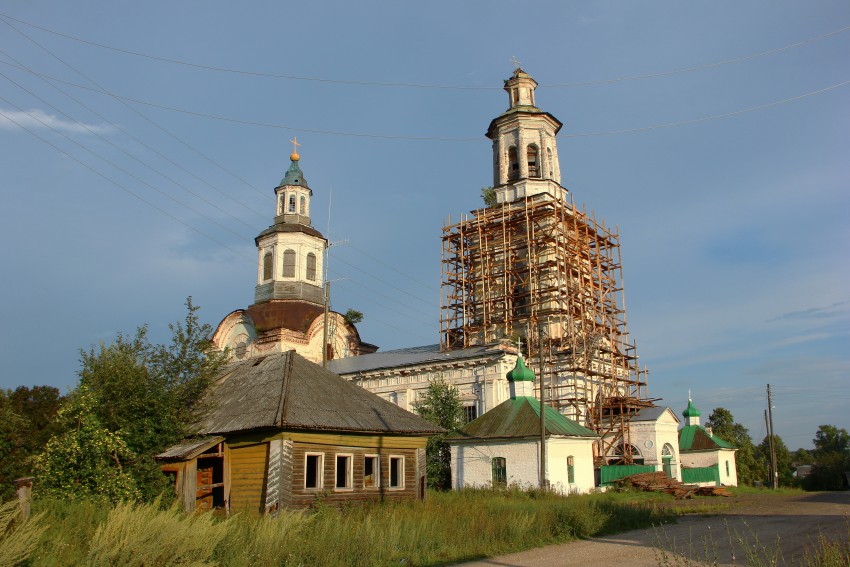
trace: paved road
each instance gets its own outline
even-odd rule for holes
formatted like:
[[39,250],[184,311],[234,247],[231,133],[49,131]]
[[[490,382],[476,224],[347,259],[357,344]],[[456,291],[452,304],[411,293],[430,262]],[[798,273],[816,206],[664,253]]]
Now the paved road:
[[[706,517],[691,516],[680,518],[677,523],[654,529],[637,530],[617,535],[550,546],[513,554],[466,563],[465,567],[561,567],[599,565],[620,565],[631,567],[673,566],[691,564],[688,559],[715,565],[748,565],[747,553],[760,553],[764,559],[777,552],[777,541],[786,564],[797,564],[820,533],[846,539],[850,533],[850,491],[786,496],[747,496],[727,499],[729,510],[716,516]],[[665,549],[666,557],[662,557],[658,547],[660,542]]]

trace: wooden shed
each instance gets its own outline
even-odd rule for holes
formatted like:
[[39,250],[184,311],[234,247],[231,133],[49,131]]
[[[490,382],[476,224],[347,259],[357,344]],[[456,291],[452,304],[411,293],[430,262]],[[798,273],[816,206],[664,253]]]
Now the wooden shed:
[[425,498],[425,447],[428,437],[444,430],[290,351],[262,356],[228,365],[211,388],[204,402],[209,409],[198,426],[199,437],[185,440],[157,456],[163,470],[174,478],[176,494],[187,510],[215,508],[262,513],[272,512],[280,508],[306,508],[319,498],[330,504],[356,501],[405,500]]

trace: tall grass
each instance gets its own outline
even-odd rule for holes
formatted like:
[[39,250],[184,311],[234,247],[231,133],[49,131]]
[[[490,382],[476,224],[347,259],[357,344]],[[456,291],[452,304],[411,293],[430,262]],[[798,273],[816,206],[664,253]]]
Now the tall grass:
[[187,514],[155,504],[143,505],[121,504],[111,508],[97,508],[85,503],[46,501],[38,503],[49,526],[30,560],[32,565],[231,565],[235,566],[308,565],[351,566],[412,565],[440,565],[659,523],[670,518],[652,504],[621,503],[605,494],[567,497],[541,492],[470,490],[447,493],[429,493],[426,502],[360,505],[340,509],[324,506],[308,512],[283,511],[275,517],[242,515],[226,518],[207,513]]
[[12,501],[5,504],[0,505],[0,566],[11,566],[23,564],[30,556],[35,549],[42,534],[46,529],[43,523],[43,515],[39,514],[24,521],[17,501]]

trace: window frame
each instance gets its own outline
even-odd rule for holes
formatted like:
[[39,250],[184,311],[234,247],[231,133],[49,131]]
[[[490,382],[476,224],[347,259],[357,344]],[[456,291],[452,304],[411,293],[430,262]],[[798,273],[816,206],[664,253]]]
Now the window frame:
[[[281,275],[284,278],[295,278],[297,274],[297,254],[295,250],[291,248],[287,248],[283,253],[283,257]],[[287,261],[291,257],[291,264]]]
[[[381,487],[381,467],[380,456],[377,454],[363,454],[364,461],[363,474],[363,488],[367,490],[378,489]],[[373,462],[372,482],[371,486],[366,484],[366,463],[369,459]]]
[[491,457],[491,482],[492,488],[507,488],[507,459],[504,457]]
[[575,460],[573,455],[569,455],[567,458],[567,470],[568,484],[575,484]]
[[[304,490],[311,491],[321,491],[324,487],[324,458],[325,454],[322,452],[309,451],[304,453]],[[310,457],[317,457],[316,478],[316,486],[308,486],[308,464]]]
[[315,253],[311,252],[306,255],[306,269],[305,276],[308,281],[316,281],[317,265],[317,257]]
[[[388,490],[404,490],[405,486],[405,457],[402,455],[388,455]],[[392,470],[394,461],[399,462],[397,478],[397,483],[393,485],[393,475]]]
[[273,258],[273,254],[272,250],[267,250],[263,253],[262,268],[262,281],[267,282],[273,280],[273,269],[274,263]]
[[[341,492],[354,490],[353,468],[354,454],[352,453],[335,453],[334,462],[334,491]],[[345,459],[345,479],[346,483],[342,486],[339,485],[340,459]]]
[[295,214],[297,211],[297,197],[295,193],[290,193],[288,197],[287,212],[290,214]]

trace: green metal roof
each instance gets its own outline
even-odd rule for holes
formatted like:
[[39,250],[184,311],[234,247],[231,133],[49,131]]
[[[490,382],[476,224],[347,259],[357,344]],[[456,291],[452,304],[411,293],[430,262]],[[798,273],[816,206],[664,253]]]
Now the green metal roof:
[[699,410],[695,407],[690,399],[689,400],[688,407],[684,410],[682,414],[684,418],[695,417],[699,417],[701,414]]
[[526,367],[521,356],[518,356],[514,369],[508,372],[506,380],[514,382],[521,381],[533,382],[535,377],[533,371]]
[[735,449],[732,445],[726,441],[716,436],[710,435],[702,426],[696,425],[688,425],[679,430],[679,445],[680,451],[697,450],[726,449]]
[[307,183],[299,166],[297,159],[293,159],[289,168],[284,177],[281,181],[280,186],[291,185],[307,187]]
[[[540,436],[540,404],[537,399],[529,397],[520,397],[506,401],[447,436],[447,440],[464,440],[496,438],[523,438]],[[547,435],[582,437],[598,437],[596,433],[567,418],[554,409],[546,405],[545,410],[545,422]]]

